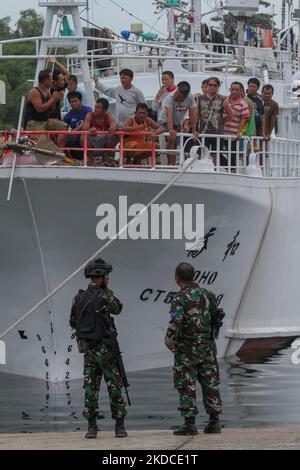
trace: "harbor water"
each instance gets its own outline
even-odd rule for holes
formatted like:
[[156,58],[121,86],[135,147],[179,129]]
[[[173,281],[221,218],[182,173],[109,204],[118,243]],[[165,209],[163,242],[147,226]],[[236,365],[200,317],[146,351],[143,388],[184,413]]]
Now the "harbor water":
[[[300,425],[300,366],[292,360],[293,348],[289,346],[279,351],[265,351],[263,355],[252,355],[243,359],[236,357],[220,360],[221,392],[224,409],[221,422],[225,428],[240,427],[259,427],[292,426]],[[55,384],[36,379],[1,373],[0,378],[0,433],[70,431],[85,431],[87,422],[82,415],[83,397],[82,380],[72,380]],[[178,410],[178,397],[172,382],[172,371],[170,367],[129,373],[128,377],[130,385],[129,390],[132,406],[128,409],[127,425],[128,429],[169,429],[182,422]],[[98,427],[102,430],[111,430],[113,425],[110,415],[108,397],[105,383],[101,385],[100,402],[100,413],[104,418],[98,421]],[[199,412],[197,423],[200,429],[207,419],[202,404],[200,386],[197,393]]]

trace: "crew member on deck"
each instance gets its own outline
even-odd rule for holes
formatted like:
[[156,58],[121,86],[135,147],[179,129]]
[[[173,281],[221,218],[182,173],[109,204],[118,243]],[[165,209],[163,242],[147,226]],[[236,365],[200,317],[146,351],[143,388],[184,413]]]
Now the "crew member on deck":
[[[39,72],[38,82],[38,86],[29,91],[24,115],[24,128],[28,131],[34,131],[43,130],[54,131],[58,130],[62,131],[67,130],[68,126],[67,124],[56,119],[50,119],[50,109],[58,103],[63,98],[64,92],[54,91],[51,97],[49,90],[52,83],[52,74],[47,70],[43,70]],[[57,144],[62,147],[63,145],[58,136]]]

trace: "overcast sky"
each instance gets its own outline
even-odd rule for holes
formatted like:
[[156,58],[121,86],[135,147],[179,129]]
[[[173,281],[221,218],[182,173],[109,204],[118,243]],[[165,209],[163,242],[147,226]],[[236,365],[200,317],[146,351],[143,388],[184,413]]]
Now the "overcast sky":
[[[130,29],[130,23],[139,21],[129,15],[113,4],[111,0],[89,0],[90,8],[90,20],[100,26],[106,26],[119,34],[121,30]],[[154,15],[154,10],[152,4],[152,0],[113,0],[118,4],[153,27],[157,19],[157,15]],[[38,0],[8,0],[7,4],[4,0],[0,0],[0,18],[8,15],[11,16],[13,25],[17,20],[19,15],[19,11],[29,8],[35,8],[37,12],[42,13],[46,10],[38,7]],[[157,22],[155,28],[161,32],[165,33],[167,29],[165,15],[161,20]],[[278,13],[276,17],[277,22],[280,22],[281,0],[268,0],[275,4],[275,12]],[[213,6],[216,0],[202,0],[203,11],[209,11],[208,3]],[[271,8],[262,8],[262,12],[271,13]],[[144,25],[144,31],[146,32],[151,29]],[[298,0],[293,0],[297,4]]]
[[[138,21],[113,4],[110,0],[89,0],[90,8],[90,20],[100,26],[106,26],[118,33],[122,30],[127,30],[132,22],[136,22]],[[117,3],[152,26],[156,22],[157,18],[153,11],[152,0],[116,0]],[[0,18],[7,15],[11,16],[13,23],[17,22],[19,11],[29,8],[35,8],[37,12],[41,13],[45,12],[45,7],[39,8],[38,5],[38,0],[9,0],[9,8],[5,8],[5,0],[0,0]],[[157,23],[157,29],[166,32],[166,19]],[[143,31],[147,31],[147,27],[145,27]],[[86,13],[82,15],[86,18]]]

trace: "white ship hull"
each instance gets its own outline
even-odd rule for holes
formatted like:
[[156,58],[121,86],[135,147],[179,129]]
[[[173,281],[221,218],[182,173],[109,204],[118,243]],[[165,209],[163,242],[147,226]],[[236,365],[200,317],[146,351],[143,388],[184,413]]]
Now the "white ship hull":
[[[163,339],[169,317],[169,293],[179,290],[174,281],[174,269],[178,263],[185,260],[190,261],[198,272],[196,280],[202,285],[222,296],[221,304],[226,312],[226,319],[218,343],[219,356],[236,353],[248,338],[260,338],[284,336],[297,336],[300,332],[300,315],[295,306],[300,305],[300,290],[298,286],[300,247],[298,241],[300,218],[297,208],[300,201],[300,179],[266,179],[224,174],[203,174],[188,172],[157,202],[205,204],[205,232],[211,234],[202,253],[186,253],[184,240],[117,240],[101,255],[115,267],[111,277],[111,286],[125,306],[117,321],[120,343],[127,369],[132,370],[160,367],[171,364],[172,358],[164,346]],[[11,203],[6,202],[10,169],[2,168],[0,173],[1,261],[0,331],[4,331],[87,259],[103,244],[96,236],[97,215],[96,210],[100,203],[113,203],[117,208],[119,195],[128,195],[128,205],[136,202],[147,203],[174,175],[174,171],[158,170],[150,173],[146,170],[18,167],[16,172]],[[69,326],[69,316],[72,299],[78,289],[87,286],[84,278],[78,275],[56,295],[4,338],[6,349],[6,364],[0,366],[0,371],[54,380],[82,377],[82,355],[79,354]],[[224,257],[230,243],[236,241]]]

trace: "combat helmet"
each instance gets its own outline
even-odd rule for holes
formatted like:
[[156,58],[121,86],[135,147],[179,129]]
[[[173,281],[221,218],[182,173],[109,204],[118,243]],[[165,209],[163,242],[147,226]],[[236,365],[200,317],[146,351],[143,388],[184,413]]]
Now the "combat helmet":
[[88,278],[92,276],[102,276],[106,273],[108,273],[112,271],[112,265],[100,258],[90,261],[86,266],[84,272],[85,277]]

